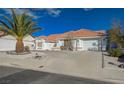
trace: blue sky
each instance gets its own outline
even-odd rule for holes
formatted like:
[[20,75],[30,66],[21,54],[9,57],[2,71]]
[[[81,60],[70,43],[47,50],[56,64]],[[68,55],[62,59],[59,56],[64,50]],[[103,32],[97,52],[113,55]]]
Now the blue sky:
[[[27,11],[28,14],[32,16],[34,16],[34,21],[36,21],[38,25],[39,26],[43,28],[43,30],[36,32],[31,35],[36,36],[47,35],[45,36],[52,34],[57,34],[73,30],[83,29],[98,30],[107,30],[111,28],[111,23],[113,19],[120,19],[122,23],[123,21],[124,23],[124,9],[114,8],[89,8],[91,9],[85,8],[34,8],[30,9],[17,9],[18,14],[19,13],[22,13],[23,11]],[[4,14],[10,16],[11,14],[10,10],[8,9],[2,9],[1,7],[0,12],[0,14]]]

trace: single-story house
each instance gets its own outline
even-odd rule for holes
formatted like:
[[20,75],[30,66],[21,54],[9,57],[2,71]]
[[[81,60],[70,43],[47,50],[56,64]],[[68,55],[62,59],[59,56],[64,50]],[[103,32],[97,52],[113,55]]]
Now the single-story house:
[[[16,44],[16,39],[10,35],[3,34],[5,33],[1,31],[0,32],[0,44],[1,42],[0,47],[0,51],[6,51],[15,50]],[[22,42],[24,42],[24,46],[30,46],[28,47],[32,50],[35,49],[35,41],[34,43],[35,39],[30,35],[28,36],[25,38],[24,37],[24,41]]]
[[40,36],[35,39],[36,45],[37,46],[36,49],[45,50],[66,50],[68,49],[80,51],[86,51],[84,50],[89,51],[87,50],[91,51],[95,50],[96,51],[102,50],[106,50],[106,38],[104,37],[105,33],[105,31],[104,30],[98,31],[93,31],[85,29],[81,29],[76,31],[71,31],[61,34],[55,34],[47,36]]
[[53,46],[54,46],[55,42],[51,42],[45,39],[47,38],[44,36],[39,37],[41,38],[37,37],[35,39],[35,49],[38,50],[52,50]]

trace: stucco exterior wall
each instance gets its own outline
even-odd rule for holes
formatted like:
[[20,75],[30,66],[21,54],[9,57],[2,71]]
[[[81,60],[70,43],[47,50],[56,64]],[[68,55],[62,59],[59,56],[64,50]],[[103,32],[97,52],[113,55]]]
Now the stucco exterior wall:
[[58,40],[57,47],[64,46],[64,41],[62,40]]
[[[73,45],[73,50],[76,51],[94,51],[101,50],[101,39],[99,38],[76,38],[78,39],[74,39],[71,41],[72,47]],[[38,49],[41,50],[61,50],[60,47],[63,46],[64,46],[64,40],[63,39],[59,39],[57,42],[57,43],[53,43],[47,42],[47,41],[43,39],[36,40],[37,43],[36,44],[37,49],[36,47],[37,51]],[[105,51],[105,46],[106,46],[104,43],[104,49]],[[38,44],[39,41],[40,44]],[[54,45],[56,44],[56,46]]]
[[[16,39],[9,35],[7,36],[1,37],[0,40],[0,44],[1,42],[0,47],[0,51],[6,51],[15,50],[16,43]],[[31,50],[33,50],[35,45],[34,42],[34,41],[33,37],[29,37],[31,36],[28,37],[23,40],[24,46],[29,46]]]
[[[71,41],[72,47],[73,45],[73,50],[82,51],[86,51],[90,50],[91,51],[95,50],[99,50],[101,46],[99,45],[101,45],[101,41],[100,40],[102,39],[96,38],[87,38],[89,39],[85,38],[83,39],[75,39]],[[64,40],[60,40],[62,41],[59,41],[59,45],[63,45],[64,47]],[[104,46],[106,46],[105,44]],[[103,40],[103,42],[104,42],[104,41]]]
[[52,50],[53,46],[54,48],[55,43],[47,42],[46,40],[38,38],[35,38],[35,43],[36,47],[35,45],[36,48],[34,49],[39,50]]

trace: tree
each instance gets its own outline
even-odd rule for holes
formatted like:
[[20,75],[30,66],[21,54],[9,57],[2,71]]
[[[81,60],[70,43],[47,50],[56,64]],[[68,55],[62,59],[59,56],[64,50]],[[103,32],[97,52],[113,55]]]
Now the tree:
[[11,35],[17,40],[16,45],[16,53],[20,53],[24,52],[24,47],[23,40],[26,36],[30,35],[34,32],[42,29],[40,27],[36,27],[36,23],[32,21],[33,19],[33,17],[28,15],[28,14],[24,12],[21,14],[17,14],[15,9],[11,9],[12,15],[12,19],[11,19],[7,16],[4,15],[3,18],[4,18],[4,22],[1,18],[0,21],[1,24],[0,25],[0,30],[3,31],[9,35]]
[[64,44],[64,49],[69,50],[73,50],[72,39],[73,41],[73,33],[69,32],[68,31],[65,35]]
[[118,19],[115,19],[114,21],[113,19],[112,26],[111,30],[108,31],[109,37],[108,38],[110,45],[112,43],[116,43],[120,48],[123,47],[124,47],[124,39],[123,35],[124,37],[123,31],[124,33],[124,28],[123,27]]

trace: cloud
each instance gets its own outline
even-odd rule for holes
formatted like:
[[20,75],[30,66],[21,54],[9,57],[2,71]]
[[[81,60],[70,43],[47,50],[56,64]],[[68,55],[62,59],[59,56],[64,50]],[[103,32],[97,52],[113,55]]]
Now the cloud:
[[[21,14],[25,12],[29,15],[35,17],[33,18],[37,19],[44,16],[47,15],[49,15],[53,17],[57,17],[60,16],[60,15],[62,11],[60,9],[56,8],[38,8],[26,9],[16,8],[16,10],[17,14]],[[10,9],[5,8],[3,9],[2,9],[5,13],[11,15],[11,13]],[[42,15],[39,16],[38,17],[37,12],[41,12],[44,14],[41,16]]]
[[63,10],[61,10],[57,8],[34,8],[31,10],[37,11],[35,10],[42,12],[43,12],[44,15],[42,16],[47,15],[49,15],[53,17],[57,17],[60,16],[60,15],[62,11]]
[[[28,9],[24,9],[16,8],[16,12],[17,14],[21,14],[25,12],[29,15],[35,18],[36,19],[40,17],[38,16],[33,12]],[[10,10],[11,9],[4,8],[3,11],[7,14],[11,15],[12,14]]]
[[49,8],[45,9],[47,14],[48,14],[55,17],[60,16],[60,15],[62,11],[58,9],[52,8]]
[[83,8],[84,11],[89,11],[93,10],[93,8]]

